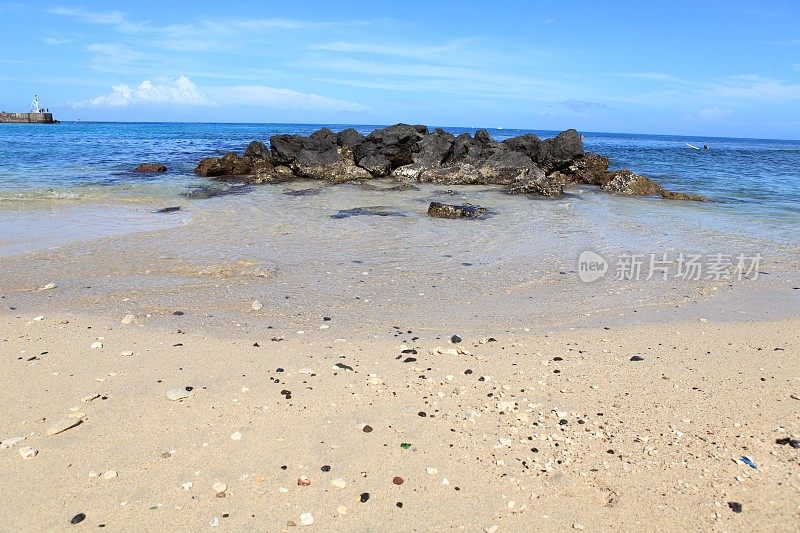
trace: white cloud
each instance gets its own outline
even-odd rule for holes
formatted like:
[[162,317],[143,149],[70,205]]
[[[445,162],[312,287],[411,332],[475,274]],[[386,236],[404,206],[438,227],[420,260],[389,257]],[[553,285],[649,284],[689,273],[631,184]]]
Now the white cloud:
[[216,105],[214,101],[205,96],[201,90],[186,76],[181,76],[173,81],[164,81],[154,82],[150,80],[145,80],[135,87],[124,84],[114,85],[110,93],[96,97],[90,100],[78,103],[74,107],[126,107],[132,105],[165,104],[187,106],[211,106]]
[[332,112],[363,112],[369,110],[365,106],[352,102],[284,88],[278,88],[261,85],[247,85],[216,87],[202,89],[187,77],[182,75],[173,81],[165,80],[144,80],[135,87],[125,84],[114,85],[110,93],[98,96],[89,100],[77,103],[73,107],[120,107],[154,105],[191,106],[248,106],[286,110],[312,110]]
[[369,110],[365,106],[352,102],[318,95],[313,93],[303,93],[295,90],[258,85],[241,85],[216,88],[208,90],[218,101],[233,105],[242,105],[292,110],[315,110],[339,112],[363,112]]
[[731,114],[731,109],[726,109],[720,108],[715,106],[715,107],[701,109],[698,113],[698,117],[702,120],[718,120],[726,117]]
[[74,42],[73,39],[61,37],[53,36],[46,36],[41,39],[42,42],[50,46],[59,46],[67,44]]

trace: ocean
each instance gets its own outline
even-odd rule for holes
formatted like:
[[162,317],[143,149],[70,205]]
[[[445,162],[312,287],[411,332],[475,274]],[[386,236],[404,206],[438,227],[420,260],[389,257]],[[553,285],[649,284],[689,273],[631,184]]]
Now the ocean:
[[[46,125],[0,124],[0,229],[6,252],[27,249],[23,244],[32,233],[52,245],[82,237],[101,236],[145,229],[165,224],[163,217],[153,217],[151,211],[118,208],[155,202],[170,205],[187,201],[183,195],[193,188],[215,183],[192,174],[198,160],[230,151],[241,152],[254,138],[268,143],[270,135],[282,133],[310,134],[324,125],[316,124],[85,123]],[[583,186],[577,196],[592,198],[582,206],[576,197],[572,203],[574,215],[586,218],[590,226],[593,218],[630,216],[630,223],[658,224],[660,233],[688,234],[701,230],[721,235],[748,236],[780,247],[796,245],[796,233],[800,226],[800,141],[584,132],[586,150],[609,156],[612,168],[628,168],[649,176],[671,190],[704,194],[713,201],[703,205],[654,199],[608,198]],[[533,132],[542,138],[553,137],[558,131],[488,129],[495,140]],[[132,169],[141,162],[161,162],[170,169],[166,174],[152,176],[133,173]],[[263,195],[282,190],[279,186],[268,186],[251,195],[242,195],[229,201],[242,204],[264,203]],[[495,199],[511,210],[530,204]],[[355,128],[366,134],[379,126],[361,125]],[[476,129],[446,127],[452,133],[472,132]],[[696,151],[686,144],[710,146],[708,151]],[[351,126],[326,124],[335,131]]]

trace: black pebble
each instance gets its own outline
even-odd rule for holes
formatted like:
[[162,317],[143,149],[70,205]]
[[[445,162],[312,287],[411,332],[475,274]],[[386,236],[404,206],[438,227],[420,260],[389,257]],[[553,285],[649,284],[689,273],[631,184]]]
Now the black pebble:
[[253,347],[260,347],[260,346],[257,342],[253,344]]
[[84,520],[85,520],[86,516],[84,513],[77,513],[70,521],[71,524],[76,524],[80,523]]
[[743,509],[742,504],[738,502],[736,502],[730,501],[732,502],[728,502],[728,507],[735,513],[741,513]]
[[452,341],[450,342],[454,344],[462,342],[462,338],[457,335],[453,335],[450,340]]
[[333,366],[337,366],[336,367],[344,370],[353,371],[353,368],[343,363],[337,363]]
[[560,419],[559,421],[559,425],[567,425],[568,423],[569,422],[565,419]]
[[403,503],[401,502],[397,502],[396,505],[399,508],[403,508]]
[[418,414],[418,416],[423,417],[427,417],[427,415],[424,411],[420,411]]
[[361,503],[365,503],[369,500],[370,496],[370,494],[366,492],[360,495],[360,499]]
[[643,357],[638,355],[635,355],[630,358],[630,361],[643,361],[644,359]]
[[332,320],[331,317],[326,317],[328,316],[324,317],[323,316],[323,321],[327,322]]
[[174,311],[172,314],[176,316],[181,316],[185,314],[183,311]]
[[185,389],[187,392],[191,392],[193,389],[193,387],[191,386],[186,386]]
[[332,469],[331,468],[329,465],[325,465],[321,467],[321,471],[324,472],[328,472]]
[[800,449],[800,439],[792,439],[788,437],[780,438],[775,440],[776,444],[783,445],[788,445],[795,449]]
[[403,360],[403,363],[407,363],[416,362],[417,360],[416,358],[412,357],[408,357]]

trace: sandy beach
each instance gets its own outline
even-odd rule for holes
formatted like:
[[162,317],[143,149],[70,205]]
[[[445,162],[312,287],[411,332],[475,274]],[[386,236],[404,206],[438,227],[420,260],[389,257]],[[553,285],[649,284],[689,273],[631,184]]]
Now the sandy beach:
[[[5,312],[0,322],[3,374],[8,377],[2,395],[3,438],[26,437],[0,454],[4,529],[21,531],[67,530],[74,515],[86,515],[79,526],[115,530],[202,530],[216,525],[225,530],[290,531],[313,518],[312,529],[348,531],[494,531],[637,530],[791,531],[800,517],[799,450],[775,441],[800,436],[800,367],[797,319],[733,324],[705,322],[523,334],[500,332],[488,339],[463,331],[418,334],[413,328],[389,326],[369,339],[353,340],[333,318],[301,334],[208,336],[199,332],[142,325],[137,321],[55,313],[36,317]],[[48,437],[48,430],[65,420],[81,424]],[[39,452],[27,460],[19,455],[26,446]]]
[[[172,530],[290,531],[302,527],[324,531],[498,531],[633,530],[791,531],[800,518],[800,452],[791,446],[800,435],[800,383],[796,261],[791,249],[769,249],[757,279],[580,282],[574,261],[577,251],[616,225],[576,233],[553,223],[553,248],[531,248],[526,210],[568,210],[572,202],[542,204],[505,198],[490,190],[463,189],[460,196],[503,207],[489,221],[439,221],[412,214],[433,190],[409,191],[407,200],[392,200],[410,216],[330,218],[342,206],[379,204],[385,193],[332,187],[301,198],[275,189],[188,206],[149,231],[83,239],[4,256],[0,342],[5,386],[0,394],[3,449],[0,453],[3,527],[17,532],[101,527],[117,531]],[[604,241],[602,252],[648,248],[629,220],[646,216],[648,206],[632,204],[624,237]],[[714,231],[694,236],[696,249],[719,237]],[[132,206],[143,220],[160,205]]]

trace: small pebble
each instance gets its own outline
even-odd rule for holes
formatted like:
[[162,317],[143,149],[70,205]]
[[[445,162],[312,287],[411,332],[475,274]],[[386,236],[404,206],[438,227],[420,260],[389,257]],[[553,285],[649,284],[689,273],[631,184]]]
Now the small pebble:
[[742,503],[731,501],[729,502],[728,503],[728,507],[735,513],[741,513],[743,509]]
[[39,453],[38,450],[29,446],[19,448],[18,452],[20,456],[24,459],[29,459],[35,457]]
[[84,520],[85,520],[86,516],[84,513],[77,513],[70,521],[71,524],[76,524],[80,523]]
[[297,485],[300,486],[309,486],[312,484],[311,483],[310,479],[305,476],[301,476],[301,477],[297,479]]
[[262,309],[263,308],[263,304],[260,301],[256,300],[252,302],[251,309],[254,311],[258,311]]
[[360,495],[360,501],[361,503],[365,503],[369,500],[370,496],[370,494],[366,492],[365,492]]
[[438,474],[438,469],[431,467],[426,467],[426,471],[428,475],[434,475]]
[[212,486],[212,490],[217,494],[224,494],[227,490],[227,486],[225,483],[219,482],[215,482]]
[[343,505],[339,505],[337,508],[337,512],[342,515],[346,515],[348,511],[347,507]]
[[344,488],[346,485],[346,481],[340,478],[336,478],[332,480],[331,480],[330,484],[335,487],[340,489]]
[[234,432],[230,437],[231,440],[235,440],[237,441],[242,439],[242,433],[237,431],[238,432]]
[[394,485],[401,485],[404,483],[404,479],[403,478],[399,476],[395,476],[392,481]]
[[372,432],[373,430],[373,428],[369,425],[365,425],[362,429],[363,432],[368,433]]
[[109,480],[117,477],[118,473],[117,472],[113,470],[109,470],[104,473],[103,476],[104,479]]
[[630,358],[630,361],[638,362],[639,361],[644,361],[644,359],[643,357],[638,355],[635,355]]
[[301,525],[304,526],[308,526],[313,524],[314,520],[313,515],[310,513],[304,513],[300,515],[299,520]]

